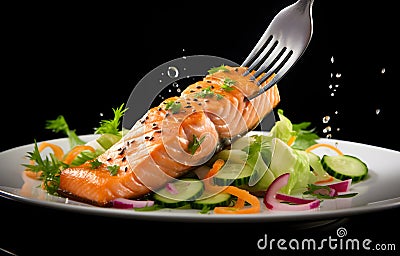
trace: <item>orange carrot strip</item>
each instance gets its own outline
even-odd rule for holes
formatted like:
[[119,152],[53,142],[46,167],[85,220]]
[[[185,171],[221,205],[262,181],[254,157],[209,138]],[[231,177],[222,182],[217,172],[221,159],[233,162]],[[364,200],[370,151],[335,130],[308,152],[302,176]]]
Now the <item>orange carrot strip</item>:
[[294,142],[296,140],[296,136],[292,136],[287,143],[290,147]]
[[42,142],[38,147],[39,152],[41,152],[46,148],[48,147],[52,149],[53,152],[55,157],[59,160],[60,160],[64,157],[64,153],[63,149],[59,146],[48,142]]
[[319,147],[326,147],[331,149],[338,153],[339,155],[343,155],[343,152],[342,152],[337,148],[329,144],[323,143],[319,143],[315,144],[309,147],[304,151],[309,152]]
[[212,167],[209,171],[205,177],[205,179],[209,178],[213,176],[221,169],[225,162],[223,159],[217,159],[214,163]]
[[94,152],[95,152],[95,149],[93,147],[86,145],[78,145],[71,149],[65,157],[63,162],[67,164],[71,164],[72,162],[76,157],[78,155],[83,151],[88,150]]
[[242,209],[245,205],[245,200],[241,198],[238,198],[234,206],[233,207],[238,209]]
[[[50,143],[46,142],[42,142],[38,147],[38,151],[41,152],[46,148],[50,148],[53,152],[54,156],[59,160],[61,160],[62,159],[64,155],[64,151],[63,150],[60,146]],[[34,172],[29,169],[26,169],[25,172],[28,177],[35,179],[40,179],[42,171],[36,172]],[[30,160],[30,164],[34,166],[35,162],[34,160]]]
[[317,181],[316,180],[315,184],[325,183],[326,182],[330,182],[334,180],[334,177],[333,176],[329,176],[328,178],[323,180]]
[[[259,199],[248,191],[234,186],[227,186],[224,192],[229,193],[237,197],[241,200],[248,202],[251,206],[252,207],[247,208],[241,207],[243,208],[227,207],[215,207],[214,209],[214,213],[225,214],[246,214],[259,213],[261,208]],[[241,204],[241,202],[238,203]]]

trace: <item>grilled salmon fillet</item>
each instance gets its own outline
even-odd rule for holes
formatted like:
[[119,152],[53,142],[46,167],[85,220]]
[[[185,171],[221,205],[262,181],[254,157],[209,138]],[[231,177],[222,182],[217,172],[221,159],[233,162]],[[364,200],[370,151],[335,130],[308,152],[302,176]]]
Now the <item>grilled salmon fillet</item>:
[[[255,99],[248,101],[246,97],[252,94],[260,88],[250,76],[241,75],[246,71],[246,67],[236,67],[224,66],[224,68],[208,75],[201,80],[190,85],[178,96],[166,99],[159,106],[151,108],[119,141],[96,159],[102,164],[94,169],[90,161],[80,166],[67,168],[61,171],[59,190],[61,195],[98,206],[107,207],[112,205],[112,200],[116,198],[139,198],[160,188],[173,179],[181,176],[210,159],[215,153],[230,144],[232,138],[239,135],[243,135],[257,126],[263,118],[275,108],[280,101],[280,97],[277,84]],[[114,174],[109,170],[114,168],[118,169]]]

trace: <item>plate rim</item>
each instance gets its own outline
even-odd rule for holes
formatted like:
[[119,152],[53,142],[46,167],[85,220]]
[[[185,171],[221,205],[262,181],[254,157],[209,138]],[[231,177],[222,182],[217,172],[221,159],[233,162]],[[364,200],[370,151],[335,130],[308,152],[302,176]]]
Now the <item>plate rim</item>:
[[[131,219],[138,219],[154,221],[193,222],[205,222],[210,223],[217,222],[221,223],[232,222],[281,222],[306,221],[329,220],[351,216],[359,214],[372,213],[378,211],[388,210],[396,208],[400,206],[400,196],[376,202],[373,205],[369,204],[353,207],[338,209],[321,211],[317,211],[295,212],[278,213],[274,214],[262,213],[248,215],[246,214],[236,214],[226,215],[208,214],[190,213],[186,210],[181,210],[187,212],[180,214],[180,210],[172,209],[174,214],[168,214],[168,209],[161,211],[153,211],[145,212],[135,211],[131,209],[125,209],[103,208],[72,201],[74,203],[63,203],[34,198],[26,197],[10,192],[9,189],[18,189],[16,188],[8,188],[4,186],[0,186],[0,196],[8,199],[36,206],[42,206],[58,210],[64,210],[84,214]],[[386,151],[400,155],[400,152],[395,150],[363,143],[338,139],[326,138],[320,138],[319,142],[336,142],[359,146],[368,147],[373,149]],[[32,147],[34,143],[22,145],[0,152],[0,156],[9,153],[20,150],[27,147]],[[66,143],[69,138],[63,137],[44,141],[56,143]],[[79,137],[86,141],[98,137],[98,134],[88,134],[84,135],[79,135]],[[257,134],[264,134],[267,132],[259,131],[252,131],[246,135]],[[57,197],[63,200],[63,197]]]

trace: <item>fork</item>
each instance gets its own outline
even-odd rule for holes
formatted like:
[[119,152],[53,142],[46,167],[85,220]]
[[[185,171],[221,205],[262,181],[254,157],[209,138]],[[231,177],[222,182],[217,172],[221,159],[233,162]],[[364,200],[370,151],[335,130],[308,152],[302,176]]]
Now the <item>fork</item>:
[[274,18],[256,45],[242,64],[241,67],[249,67],[242,76],[246,76],[253,72],[252,80],[257,80],[259,86],[264,82],[273,74],[273,78],[268,82],[258,91],[254,94],[247,97],[250,100],[262,94],[279,81],[296,62],[302,55],[308,46],[312,36],[313,30],[312,7],[314,0],[298,0],[295,3],[288,6],[280,11]]

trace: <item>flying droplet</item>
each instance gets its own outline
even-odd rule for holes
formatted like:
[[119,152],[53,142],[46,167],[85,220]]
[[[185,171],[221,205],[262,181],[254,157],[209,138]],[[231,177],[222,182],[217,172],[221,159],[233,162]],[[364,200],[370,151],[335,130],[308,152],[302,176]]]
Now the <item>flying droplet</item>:
[[331,59],[331,63],[334,63],[334,57],[332,55]]
[[323,123],[328,123],[330,119],[330,116],[327,116],[323,117]]
[[179,72],[177,68],[173,66],[169,67],[168,68],[167,73],[170,78],[177,78],[179,76]]
[[380,113],[380,109],[379,108],[375,110],[375,113],[378,115]]
[[336,78],[340,78],[341,77],[341,73],[336,73]]
[[327,126],[327,127],[323,129],[323,133],[327,133],[331,131],[331,127],[329,126]]
[[384,69],[386,68],[382,68],[381,70],[381,74],[384,74],[386,70]]

